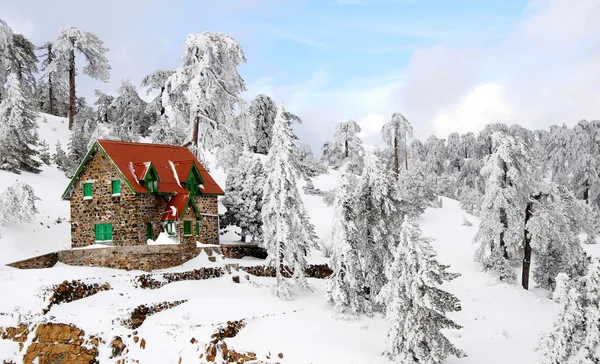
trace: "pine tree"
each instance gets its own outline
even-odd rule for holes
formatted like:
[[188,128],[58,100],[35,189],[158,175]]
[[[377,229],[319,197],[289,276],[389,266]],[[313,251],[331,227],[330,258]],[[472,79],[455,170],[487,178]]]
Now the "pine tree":
[[254,129],[253,135],[251,135],[253,143],[250,145],[255,153],[264,154],[266,155],[270,149],[272,136],[272,130],[277,111],[277,107],[274,101],[269,96],[261,94],[254,97],[247,112],[247,117],[251,119]]
[[510,259],[520,255],[520,242],[523,236],[524,214],[530,192],[538,182],[536,170],[533,165],[529,152],[521,142],[506,134],[496,133],[492,135],[493,151],[487,158],[481,173],[487,182],[481,208],[481,224],[473,242],[479,245],[474,260],[484,263],[485,270],[495,271],[499,276],[501,280],[513,281],[517,276],[510,267]]
[[23,170],[28,172],[39,173],[39,169],[40,163],[33,158],[38,154],[35,148],[38,144],[37,125],[35,121],[37,114],[26,99],[17,75],[13,74],[8,78],[8,89],[5,98],[0,101],[0,169],[8,170],[17,173]]
[[284,265],[286,263],[293,272],[292,279],[301,289],[309,290],[304,271],[306,264],[306,257],[308,246],[317,244],[308,228],[310,224],[297,187],[295,172],[292,168],[293,148],[291,127],[284,115],[285,111],[283,104],[280,105],[273,129],[273,138],[265,166],[266,176],[264,186],[262,215],[263,225],[263,243],[268,252],[268,258],[270,262],[276,268],[276,283],[275,292],[278,297],[285,299],[291,299],[290,282],[285,278]]
[[44,164],[49,165],[51,164],[51,156],[49,150],[49,146],[45,139],[40,144],[40,148],[39,155],[40,159]]
[[536,254],[536,263],[534,271],[534,278],[539,286],[550,290],[554,289],[556,274],[563,272],[574,278],[583,276],[587,267],[587,260],[579,239],[579,235],[589,229],[591,210],[584,204],[580,203],[566,187],[555,184],[550,184],[533,193],[527,205],[524,237],[525,247],[525,253],[522,279],[524,288],[528,290],[529,270],[532,249]]
[[76,70],[75,57],[75,51],[79,51],[84,57],[86,61],[86,65],[82,69],[83,73],[95,79],[101,80],[106,82],[109,78],[111,68],[105,55],[108,49],[104,47],[104,43],[94,34],[86,32],[74,27],[66,27],[61,29],[57,38],[53,44],[53,49],[56,53],[56,58],[48,67],[47,73],[69,73],[69,129],[72,129],[76,110],[75,81]]
[[158,70],[144,77],[141,82],[141,86],[147,88],[147,96],[151,92],[155,90],[159,90],[159,94],[148,104],[147,112],[153,113],[159,118],[165,115],[166,111],[165,107],[163,104],[163,96],[165,92],[166,88],[166,83],[168,79],[174,72],[170,70]]
[[408,169],[408,149],[407,139],[412,137],[413,130],[411,125],[405,117],[401,114],[396,112],[392,114],[390,120],[383,126],[382,131],[383,140],[387,145],[389,149],[393,151],[394,161],[394,172],[397,178],[399,171],[399,166],[400,154],[402,154],[404,159],[405,169]]
[[553,330],[549,333],[545,334],[540,341],[538,349],[541,353],[540,364],[577,364],[582,363],[597,364],[600,352],[600,262],[596,258],[590,266],[586,275],[582,279],[571,282],[568,292],[559,299],[560,308],[558,316],[553,325]]
[[425,160],[426,164],[430,172],[439,176],[445,171],[446,152],[445,141],[444,139],[438,139],[435,135],[431,135],[424,144],[426,158],[425,156]]
[[263,190],[265,175],[263,164],[259,157],[252,153],[245,151],[238,161],[238,165],[228,171],[226,183],[225,195],[222,200],[223,205],[227,208],[224,218],[225,224],[238,226],[241,230],[240,236],[242,242],[246,242],[246,237],[250,235],[252,242],[260,242],[262,238],[262,221],[261,212],[263,204]]
[[38,81],[37,88],[37,98],[40,105],[40,111],[54,115],[62,116],[66,116],[68,112],[69,94],[69,88],[65,72],[56,70],[52,65],[56,58],[56,53],[51,42],[47,42],[37,49],[45,51],[41,56],[41,69],[43,73],[42,79]]
[[403,222],[398,245],[395,249],[393,262],[386,270],[387,281],[377,299],[386,306],[385,317],[391,324],[389,329],[386,355],[402,363],[428,363],[433,364],[442,363],[448,356],[465,357],[465,353],[456,347],[440,332],[444,329],[461,329],[459,325],[445,316],[447,312],[459,311],[459,301],[455,296],[438,288],[442,283],[456,279],[460,275],[446,272],[447,266],[438,263],[435,253],[431,245],[431,239],[424,237],[416,224],[408,218]]
[[135,86],[131,84],[128,80],[123,80],[118,90],[117,98],[115,97],[110,106],[112,110],[113,120],[111,120],[114,136],[120,140],[131,141],[135,141],[141,136],[147,136],[151,127],[155,122],[155,114],[148,114],[146,111],[148,104],[143,100],[140,97]]
[[21,85],[21,87],[27,98],[30,98],[33,94],[33,92],[36,81],[34,74],[38,72],[38,66],[37,68],[38,59],[35,53],[35,47],[26,37],[21,34],[14,34],[12,38],[12,43],[8,48],[10,67],[12,72],[18,79]]
[[106,94],[101,91],[96,89],[94,93],[97,99],[94,103],[96,107],[97,113],[97,121],[100,123],[104,123],[108,124],[113,122],[115,119],[114,108],[113,104],[115,97],[111,95]]
[[355,190],[357,183],[356,177],[350,169],[349,165],[344,165],[340,170],[337,183],[333,208],[334,212],[333,220],[331,266],[333,273],[327,284],[327,300],[332,303],[336,312],[341,315],[351,315],[370,314],[372,310],[370,301],[365,297],[364,286],[365,269],[361,260],[361,254],[367,247],[362,243],[356,223],[356,209]]
[[[246,89],[245,82],[239,74],[237,68],[241,63],[247,62],[241,47],[231,36],[218,32],[205,32],[200,34],[189,34],[184,45],[183,64],[166,81],[163,100],[172,105],[182,94],[189,105],[191,132],[186,144],[191,145],[195,155],[199,153],[198,144],[209,149],[229,143],[231,137],[237,134],[232,128],[236,115],[236,111],[243,102],[239,94]],[[202,142],[198,139],[202,131]]]
[[361,173],[364,162],[363,160],[365,152],[362,141],[359,136],[361,129],[358,123],[354,119],[336,124],[333,141],[329,142],[326,159],[330,167],[338,168],[343,164],[347,162],[351,162],[351,169],[356,173]]
[[159,117],[159,118],[155,124],[150,127],[150,137],[153,143],[163,144],[178,145],[183,144],[187,135],[187,125],[182,123],[172,122],[166,113]]
[[60,141],[57,141],[55,148],[55,152],[52,157],[52,162],[56,164],[59,169],[65,172],[66,172],[69,166],[69,161],[67,156],[65,152],[62,148]]
[[74,125],[68,145],[69,151],[68,160],[69,158],[69,163],[68,176],[74,172],[88,152],[88,146],[92,137],[92,133],[94,133],[94,118],[95,118],[93,109],[86,107],[76,115]]
[[434,201],[436,201],[437,197],[432,187],[428,182],[423,163],[419,161],[413,161],[411,168],[408,169],[406,173],[400,174],[398,181],[399,189],[402,201],[402,210],[406,212],[409,216],[416,217],[423,213],[426,207]]
[[357,202],[356,215],[356,222],[357,228],[360,233],[360,240],[365,242],[365,248],[361,253],[364,266],[368,268],[365,274],[365,285],[372,303],[386,281],[384,268],[392,262],[392,252],[397,243],[396,235],[398,227],[406,214],[402,209],[404,204],[393,175],[389,173],[382,159],[372,154],[366,154],[365,159],[365,166],[358,183],[356,197]]
[[320,162],[313,154],[311,149],[309,145],[304,144],[300,144],[294,148],[293,155],[294,165],[299,175],[307,181],[321,174],[326,173],[326,167],[320,163]]
[[446,141],[446,150],[448,162],[448,168],[450,173],[452,174],[460,171],[464,158],[464,152],[462,148],[459,134],[455,132],[456,133],[451,133]]

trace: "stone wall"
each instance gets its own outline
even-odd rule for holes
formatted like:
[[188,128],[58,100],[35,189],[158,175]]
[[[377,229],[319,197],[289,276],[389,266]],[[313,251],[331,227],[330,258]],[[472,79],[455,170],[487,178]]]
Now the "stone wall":
[[[113,245],[120,246],[146,244],[146,222],[152,222],[153,230],[153,240],[157,237],[161,230],[160,220],[163,212],[168,202],[168,196],[152,195],[136,195],[128,186],[126,181],[105,153],[100,148],[88,162],[73,187],[73,191],[70,198],[72,247],[84,247],[95,243],[95,224],[104,223],[112,223]],[[112,180],[121,180],[121,196],[112,196]],[[85,200],[83,194],[83,183],[92,183],[92,198]]]
[[50,268],[54,266],[58,261],[58,253],[54,252],[52,253],[46,254],[39,256],[16,262],[7,265],[15,268],[22,269],[35,269]]
[[266,250],[256,245],[248,244],[224,244],[220,246],[222,253],[226,258],[233,259],[240,259],[246,256],[253,257],[261,259],[265,259],[267,256]]
[[63,263],[76,266],[94,266],[128,270],[139,270],[148,271],[167,268],[182,264],[186,260],[182,256],[181,245],[141,245],[139,246],[107,247],[107,248],[88,249],[68,250],[58,252],[58,260]]

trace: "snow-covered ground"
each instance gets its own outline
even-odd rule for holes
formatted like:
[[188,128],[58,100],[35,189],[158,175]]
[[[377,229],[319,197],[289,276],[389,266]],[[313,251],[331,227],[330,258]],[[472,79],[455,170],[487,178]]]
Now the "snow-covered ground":
[[[181,358],[184,363],[196,362],[217,325],[230,320],[246,319],[247,325],[236,337],[226,340],[229,347],[239,351],[253,351],[262,359],[282,353],[281,363],[387,363],[381,355],[385,347],[387,323],[379,316],[351,321],[338,320],[325,300],[325,280],[309,279],[313,292],[296,292],[295,300],[281,301],[271,293],[272,279],[253,277],[238,284],[233,282],[230,275],[208,280],[175,282],[154,290],[136,288],[132,281],[140,272],[125,272],[106,268],[70,267],[59,263],[55,268],[40,270],[19,270],[4,266],[0,266],[0,291],[11,294],[10,299],[0,299],[0,327],[15,326],[18,321],[39,322],[74,323],[90,335],[102,336],[106,341],[119,334],[130,349],[128,357],[144,363],[172,363]],[[440,263],[451,265],[450,271],[462,273],[460,277],[443,287],[461,299],[462,311],[450,315],[464,329],[446,332],[449,338],[470,356],[461,359],[449,358],[448,364],[478,364],[535,363],[537,356],[534,350],[539,334],[549,330],[557,310],[557,305],[547,298],[547,291],[535,289],[526,292],[517,285],[504,284],[481,270],[481,266],[473,261],[474,247],[471,242],[478,225],[477,218],[464,214],[456,201],[444,199],[442,208],[429,208],[418,221],[425,235],[435,238],[433,245],[438,252]],[[0,264],[69,247],[69,226],[67,222],[56,223],[58,218],[68,219],[68,202],[61,201],[60,197],[68,181],[61,172],[47,165],[39,175],[25,173],[18,175],[0,171],[0,191],[18,179],[30,184],[41,199],[38,203],[39,213],[34,223],[17,226],[5,226],[0,229]],[[47,315],[41,316],[41,310],[47,306],[42,290],[47,286],[74,279],[85,279],[86,283],[110,283],[112,289],[74,302],[53,306]],[[119,323],[139,304],[151,304],[176,300],[188,300],[183,304],[150,316],[137,331],[137,336],[146,340],[146,348],[142,349],[127,335],[133,332]],[[302,196],[320,239],[330,240],[332,211],[319,196]],[[48,126],[41,122],[40,135],[53,147],[59,138],[65,147],[69,136],[65,123],[48,116]],[[237,262],[246,265],[261,264],[259,260],[253,259],[208,261],[207,255],[203,254],[181,266],[163,270],[170,272],[183,271],[205,266],[221,266],[226,263]],[[20,362],[17,343],[0,340],[0,358]],[[327,190],[335,185],[335,171],[317,178],[314,182],[316,188]],[[100,363],[113,363],[108,346],[100,346]],[[223,187],[225,176],[221,171],[212,169],[211,173]],[[311,262],[327,261],[317,253],[311,256]],[[467,217],[475,226],[462,226],[463,216]],[[199,343],[191,344],[192,337]]]

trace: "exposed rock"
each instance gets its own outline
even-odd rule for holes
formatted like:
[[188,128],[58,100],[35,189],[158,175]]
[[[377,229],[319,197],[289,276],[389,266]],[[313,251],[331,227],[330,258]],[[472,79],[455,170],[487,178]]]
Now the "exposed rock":
[[[311,278],[315,278],[324,279],[329,277],[333,272],[330,267],[326,264],[319,265],[310,265],[305,269],[305,273],[306,277]],[[261,265],[259,266],[251,266],[245,267],[241,266],[240,268],[248,273],[256,276],[267,277],[276,277],[276,271],[275,267],[269,266]],[[282,273],[283,276],[289,278],[293,274],[293,270],[287,266],[283,266]]]
[[232,279],[234,283],[240,283],[240,277],[236,275],[237,276],[232,276]]
[[216,256],[209,256],[208,259],[210,262],[216,262]]
[[[33,363],[37,358],[37,363],[42,364],[57,364],[61,363],[84,364],[88,364],[97,363],[98,349],[93,343],[85,340],[85,332],[73,325],[59,324],[40,324],[35,331],[35,337],[27,349],[22,363],[29,364]],[[87,343],[93,345],[83,345]]]
[[[213,267],[207,268],[205,267],[186,272],[166,273],[161,275],[151,274],[140,275],[136,279],[137,286],[141,288],[152,289],[156,289],[173,282],[187,280],[202,280],[220,277],[224,274],[224,270],[219,267],[211,268]],[[156,279],[155,277],[160,277],[160,279]]]
[[92,284],[86,284],[79,280],[74,280],[70,282],[65,280],[65,281],[58,285],[53,286],[52,290],[53,292],[49,300],[49,304],[47,308],[42,311],[45,315],[50,309],[54,305],[75,301],[95,294],[102,291],[110,290],[111,286],[107,283],[101,284],[96,283]]
[[26,341],[27,337],[29,334],[29,330],[27,325],[21,323],[16,327],[9,327],[5,329],[0,328],[0,338],[6,340],[10,340],[21,343]]
[[[132,312],[130,317],[131,318],[122,323],[126,326],[132,329],[136,329],[141,326],[148,316],[150,316],[161,311],[175,307],[183,303],[187,302],[187,300],[179,300],[181,301],[168,302],[164,302],[150,306],[146,305],[141,305],[135,308]],[[137,342],[134,337],[134,341]]]
[[118,357],[127,352],[126,346],[123,342],[121,337],[117,336],[115,337],[114,337],[111,343],[112,353],[111,357],[109,358],[114,358]]
[[145,349],[146,345],[146,342],[144,338],[142,338],[140,342],[140,345],[141,349]]

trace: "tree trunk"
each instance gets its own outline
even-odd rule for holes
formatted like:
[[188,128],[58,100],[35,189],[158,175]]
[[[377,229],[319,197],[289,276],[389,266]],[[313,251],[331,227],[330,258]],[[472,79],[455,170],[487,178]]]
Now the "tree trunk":
[[530,201],[527,205],[525,212],[525,218],[524,241],[524,253],[522,271],[522,286],[525,290],[529,290],[529,280],[531,260],[532,251],[531,244],[531,238],[529,232],[527,228],[527,224],[531,217],[532,213],[532,207],[533,203]]
[[69,118],[68,127],[70,131],[73,126],[73,121],[75,114],[75,104],[76,100],[75,91],[75,55],[74,44],[75,40],[71,38],[72,48],[70,54],[69,79],[70,86],[69,107]]
[[500,210],[500,221],[505,230],[500,233],[500,248],[502,249],[503,255],[505,259],[509,259],[508,253],[506,248],[506,244],[504,238],[505,232],[507,229],[508,225],[507,220],[506,211],[503,207]]
[[196,152],[198,149],[199,126],[199,124],[200,116],[197,114],[194,120],[193,130],[192,133],[192,142],[191,140],[192,145],[195,149]]
[[[51,115],[55,115],[54,112],[54,104],[53,95],[52,78],[50,74],[49,73],[48,80],[48,89],[49,93],[50,113]],[[47,48],[48,53],[48,57],[51,61],[52,59],[52,46],[50,43]]]
[[344,142],[345,152],[345,158],[348,158],[349,153],[348,148],[348,142],[347,138]]
[[586,204],[589,204],[589,182],[586,180],[584,185],[583,198],[585,200]]
[[394,139],[394,168],[395,178],[398,179],[399,167],[398,145],[398,143],[397,136],[395,136]]
[[165,89],[164,85],[161,89],[160,95],[159,96],[161,101],[160,116],[162,116],[164,115],[166,111],[162,101],[162,97],[164,93]]

